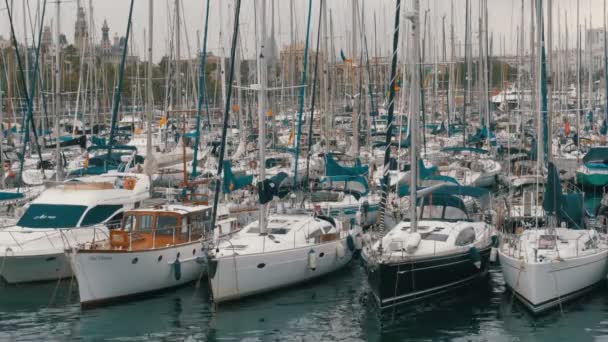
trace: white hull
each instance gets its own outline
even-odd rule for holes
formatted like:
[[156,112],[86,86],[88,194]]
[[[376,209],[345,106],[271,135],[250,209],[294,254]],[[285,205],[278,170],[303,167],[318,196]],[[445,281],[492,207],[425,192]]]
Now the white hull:
[[[328,243],[278,251],[245,255],[229,256],[216,258],[212,262],[217,262],[214,274],[210,274],[210,281],[214,301],[218,303],[237,299],[300,283],[334,272],[347,264],[352,259],[352,253],[347,246],[346,239],[341,239]],[[316,251],[317,261],[316,269],[312,270],[309,266],[308,257],[310,249]],[[344,254],[341,258],[336,254],[340,244],[344,250]]]
[[7,228],[0,231],[0,277],[8,283],[21,283],[53,280],[70,277],[72,273],[70,264],[64,253],[65,250],[80,244],[86,244],[98,240],[107,238],[107,229],[103,226],[94,227],[66,229],[62,231],[53,229],[17,229]]
[[506,284],[529,309],[534,312],[540,312],[551,308],[561,303],[584,293],[606,277],[608,262],[608,249],[593,254],[571,258],[560,261],[538,263],[534,262],[525,262],[506,255],[499,250],[500,263]]
[[11,256],[9,251],[8,257],[0,256],[0,277],[6,282],[10,284],[45,281],[60,279],[70,277],[72,274],[69,262],[62,250],[55,253],[47,253],[39,255]]
[[[204,271],[204,266],[196,261],[203,256],[199,240],[176,247],[163,248],[152,250],[132,252],[120,251],[70,253],[69,259],[79,284],[80,301],[82,305],[91,305],[145,293],[157,291],[185,284],[199,279]],[[178,258],[180,262],[180,271],[176,273],[176,267],[174,263]]]

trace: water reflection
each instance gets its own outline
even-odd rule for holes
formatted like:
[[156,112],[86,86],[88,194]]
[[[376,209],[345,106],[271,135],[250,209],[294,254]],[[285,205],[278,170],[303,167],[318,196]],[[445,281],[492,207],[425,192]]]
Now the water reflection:
[[[360,341],[400,341],[425,340],[500,341],[529,340],[544,341],[605,339],[608,335],[608,298],[605,285],[576,302],[564,306],[563,314],[558,310],[535,318],[507,292],[498,266],[492,269],[487,281],[423,304],[413,305],[380,316],[366,298],[368,291],[364,272],[356,261],[344,270],[319,281],[214,308],[209,298],[209,290],[205,283],[198,289],[190,285],[142,300],[82,311],[79,306],[75,287],[70,293],[69,282],[12,286],[0,285],[0,340],[38,341],[55,340],[77,340],[94,341],[104,339],[136,341],[161,340],[216,341],[234,340],[257,341],[326,341],[337,340]],[[54,305],[48,305],[55,292]]]

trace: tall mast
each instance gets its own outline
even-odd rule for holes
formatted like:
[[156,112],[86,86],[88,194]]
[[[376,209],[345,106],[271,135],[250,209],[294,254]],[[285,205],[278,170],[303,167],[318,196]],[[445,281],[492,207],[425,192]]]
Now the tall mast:
[[[267,52],[266,47],[267,32],[266,31],[266,0],[258,0],[258,3],[261,7],[260,33],[259,40],[260,47],[259,52],[259,65],[260,69],[258,70],[259,80],[258,107],[258,118],[259,132],[258,136],[259,146],[259,178],[262,185],[266,176],[265,172],[266,122],[266,115],[267,69],[267,65],[265,57]],[[266,234],[266,204],[260,204],[259,219],[259,230],[261,235]]]
[[[386,205],[388,200],[389,184],[389,173],[390,155],[393,125],[395,90],[397,70],[397,57],[399,38],[399,29],[401,9],[401,0],[396,0],[396,8],[394,29],[393,38],[393,49],[391,63],[391,69],[389,95],[389,101],[386,137],[386,144],[385,148],[382,184],[382,191],[380,205],[380,223],[381,231],[383,234],[385,227],[385,221]],[[419,71],[417,63],[418,59],[414,59],[412,63],[412,77],[414,80],[418,77]],[[411,17],[414,28],[416,26],[418,14],[418,0],[414,0],[416,12]],[[418,109],[412,109],[411,106],[410,118],[417,117],[419,113]],[[411,137],[413,147],[416,142],[415,133]],[[416,165],[411,165],[411,173],[416,173]],[[419,96],[419,92],[411,92],[413,98]],[[379,251],[382,251],[382,239],[380,239]],[[415,147],[410,154],[414,155]],[[415,189],[415,183],[411,186]],[[414,29],[413,32],[417,31]]]
[[[350,67],[351,71],[351,85],[352,83],[351,98],[353,99],[352,114],[352,125],[353,133],[351,145],[351,153],[358,155],[359,147],[359,113],[355,110],[354,105],[354,98],[356,89],[355,84],[355,70],[352,62]],[[357,15],[358,11],[357,8],[358,0],[352,0],[352,34],[351,36],[352,40],[351,44],[352,44],[351,58],[353,62],[357,53]]]
[[61,0],[56,0],[56,12],[55,35],[55,63],[54,68],[55,78],[54,101],[53,99],[55,121],[54,119],[55,142],[56,164],[55,168],[56,170],[56,181],[60,181],[62,179],[63,167],[61,158],[60,143],[60,133],[59,129],[60,113],[60,90],[61,78],[60,55],[60,25],[61,21],[60,14],[60,8]]
[[410,160],[411,167],[410,176],[410,232],[417,232],[417,216],[416,195],[418,180],[418,136],[417,132],[419,128],[418,117],[420,114],[420,94],[419,90],[421,81],[419,69],[416,63],[420,60],[419,53],[419,13],[420,7],[419,0],[413,0],[414,4],[413,11],[408,17],[412,23],[412,43],[411,47],[413,56],[412,61],[410,103],[410,121],[411,127]]
[[[153,99],[152,81],[153,73],[153,41],[154,43],[153,32],[154,0],[149,0],[148,35],[148,44],[147,48],[148,58],[147,70],[146,89],[146,133],[146,153],[145,164],[152,166],[154,162],[152,148],[152,143]],[[147,166],[146,169],[149,177],[153,176],[151,171]],[[152,187],[150,187],[150,191],[152,191]]]
[[466,0],[465,13],[465,54],[466,72],[465,76],[466,80],[465,87],[466,87],[464,97],[464,117],[462,121],[463,141],[463,146],[467,145],[466,144],[466,133],[467,121],[470,116],[471,95],[472,79],[472,68],[470,42],[470,0]]
[[553,99],[552,95],[553,93],[552,60],[552,14],[553,0],[547,0],[547,15],[548,19],[547,28],[547,38],[546,61],[546,80],[548,101],[547,106],[547,113],[544,115],[547,119],[548,131],[544,133],[548,136],[546,149],[547,147],[547,159],[550,163],[553,159],[552,146],[552,138],[551,138],[553,127],[552,113],[553,111]]
[[606,0],[604,0],[603,5],[604,11],[603,9],[604,28],[603,32],[604,44],[604,77],[605,99],[604,97],[605,105],[605,110],[604,125],[608,125],[608,39],[606,36],[607,32],[606,9]]
[[580,7],[580,0],[577,0],[577,12],[576,10],[577,23],[576,28],[577,26],[577,40],[576,63],[576,74],[577,84],[576,88],[577,92],[577,98],[576,121],[576,138],[577,136],[576,146],[579,146],[580,138],[579,140],[580,132],[580,115],[582,106],[581,91],[581,49],[582,45],[581,43],[580,20],[580,13],[579,15]]
[[175,0],[176,21],[175,32],[175,44],[176,48],[175,61],[176,66],[175,75],[175,82],[176,96],[175,105],[176,109],[180,109],[182,106],[182,97],[181,74],[181,70],[180,66],[181,54],[180,33],[181,29],[180,16],[180,0]]
[[[25,72],[26,86],[29,93],[31,93],[30,84],[30,70],[29,55],[28,38],[27,21],[28,15],[27,17],[26,1],[22,1],[23,15],[24,42],[25,47],[24,56],[25,68]],[[32,43],[35,44],[35,42]]]

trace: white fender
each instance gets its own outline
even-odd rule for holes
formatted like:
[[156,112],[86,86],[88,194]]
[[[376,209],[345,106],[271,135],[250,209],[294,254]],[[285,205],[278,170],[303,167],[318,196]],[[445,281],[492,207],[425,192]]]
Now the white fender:
[[312,249],[308,252],[308,265],[309,269],[314,270],[312,271],[316,270],[317,266],[317,256],[316,252]]
[[342,243],[340,243],[336,245],[336,253],[337,257],[341,259],[342,258],[345,256],[345,249]]

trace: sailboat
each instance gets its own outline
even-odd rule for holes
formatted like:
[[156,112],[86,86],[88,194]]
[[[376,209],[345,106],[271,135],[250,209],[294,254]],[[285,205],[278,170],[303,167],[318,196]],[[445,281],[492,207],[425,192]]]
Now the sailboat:
[[[368,235],[362,252],[362,256],[374,301],[381,310],[425,299],[467,284],[487,273],[493,240],[493,225],[486,222],[479,216],[469,211],[460,197],[482,198],[488,196],[488,191],[478,188],[445,184],[440,184],[418,189],[418,171],[417,134],[412,134],[411,138],[410,155],[411,159],[409,215],[386,233]],[[417,128],[418,124],[420,79],[417,64],[413,63],[411,88],[410,117],[411,128]],[[418,60],[418,45],[419,0],[414,0],[414,12],[408,15],[413,27],[413,60]],[[385,218],[387,202],[386,197],[381,202],[381,224],[386,225]],[[398,0],[395,21],[395,35],[398,35],[400,4]],[[396,53],[394,53],[392,64],[392,89],[396,72]],[[388,196],[388,179],[383,180],[383,196]],[[385,160],[387,164],[390,159],[390,149],[386,149]],[[389,108],[389,118],[392,118],[393,104]],[[394,90],[390,90],[391,102],[394,98]],[[392,50],[397,51],[397,37]],[[387,131],[387,142],[392,134]]]
[[[534,313],[546,311],[583,294],[591,289],[606,277],[606,268],[608,264],[608,244],[605,236],[594,229],[586,227],[582,194],[578,190],[563,195],[558,169],[548,157],[548,174],[543,201],[543,208],[547,218],[545,228],[529,229],[518,235],[504,235],[498,253],[506,285],[521,302]],[[539,90],[538,115],[538,137],[549,138],[551,134],[547,127],[547,91],[544,37],[540,29],[538,33],[539,71],[538,86]],[[537,174],[540,175],[544,161],[545,144],[538,145]],[[537,21],[541,28],[543,24],[542,8],[537,8]]]
[[518,235],[504,235],[498,252],[501,266],[507,286],[523,304],[533,312],[537,313],[550,309],[587,292],[605,278],[608,265],[608,245],[605,237],[593,229],[584,229],[582,197],[580,193],[562,195],[562,191],[557,168],[550,162],[549,167],[549,178],[546,185],[543,206],[544,211],[554,223],[543,228],[529,229]]
[[[354,250],[354,243],[350,230],[339,221],[327,216],[295,211],[283,214],[269,214],[267,204],[273,197],[265,192],[272,193],[277,187],[270,184],[265,178],[266,167],[262,163],[259,167],[259,180],[260,203],[259,219],[251,223],[228,239],[220,239],[216,247],[209,252],[209,281],[214,302],[220,303],[266,292],[310,280],[340,269],[351,260]],[[265,160],[266,69],[265,48],[262,42],[262,52],[259,57],[260,74],[259,107],[258,113],[259,123],[259,138],[260,160]],[[266,42],[265,19],[265,1],[261,1],[261,41]],[[302,86],[300,101],[300,121],[303,108],[304,89]],[[310,18],[312,6],[310,3],[307,35],[310,30]],[[297,180],[297,149],[294,176]],[[306,48],[304,60],[307,60],[308,48]],[[305,81],[306,69],[304,69],[303,83]]]

